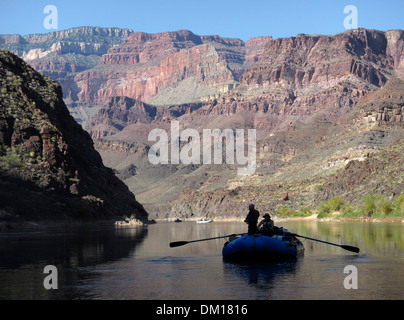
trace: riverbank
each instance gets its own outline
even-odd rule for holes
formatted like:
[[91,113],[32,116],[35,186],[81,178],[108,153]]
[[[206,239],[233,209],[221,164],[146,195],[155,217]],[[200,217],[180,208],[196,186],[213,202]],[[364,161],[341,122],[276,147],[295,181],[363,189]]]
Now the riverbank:
[[[391,217],[379,218],[357,217],[353,218],[344,217],[340,217],[337,215],[333,216],[335,217],[318,218],[318,214],[314,214],[304,217],[279,217],[275,216],[271,218],[275,223],[285,221],[307,221],[330,222],[384,222],[404,223],[404,218],[400,217],[394,218]],[[215,222],[244,222],[245,218],[229,217],[230,218],[222,217],[211,219],[212,223]],[[187,218],[183,219],[179,219],[183,222],[195,222],[201,220],[201,218]],[[153,219],[157,222],[175,222],[176,218],[171,218],[169,219]]]
[[97,220],[91,221],[69,220],[51,220],[29,221],[0,221],[0,232],[6,232],[18,230],[25,230],[30,231],[52,229],[77,228],[92,227],[110,227],[114,226],[119,227],[125,227],[146,226],[148,225],[136,219],[124,220],[109,219],[111,220]]
[[[161,223],[174,222],[178,219],[171,218],[169,219],[153,219],[146,224],[136,219],[108,220],[85,221],[71,220],[60,220],[52,221],[48,220],[44,221],[0,221],[0,232],[5,232],[19,230],[23,230],[32,231],[36,230],[57,229],[71,228],[113,226],[120,227],[134,227],[138,226],[143,227],[155,223]],[[306,217],[273,217],[275,224],[287,221],[301,221],[334,222],[347,222],[370,223],[379,223],[383,222],[396,223],[404,223],[404,218],[394,218],[390,217],[380,218],[369,218],[365,217],[347,218],[337,216],[322,218],[318,218],[318,214],[313,214]],[[221,217],[213,219],[211,223],[218,222],[239,222],[244,223],[244,218],[230,217]],[[200,218],[189,218],[181,219],[181,222],[196,222],[202,219]]]

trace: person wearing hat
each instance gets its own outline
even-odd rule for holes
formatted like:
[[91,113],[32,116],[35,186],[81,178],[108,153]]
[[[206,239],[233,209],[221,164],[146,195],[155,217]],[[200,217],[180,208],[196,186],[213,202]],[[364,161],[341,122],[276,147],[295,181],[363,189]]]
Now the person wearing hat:
[[259,211],[256,210],[254,204],[250,204],[249,207],[249,212],[244,222],[248,224],[248,234],[251,235],[257,232],[258,230],[257,226],[259,215]]
[[261,233],[268,236],[272,236],[275,232],[275,230],[274,223],[269,214],[270,213],[265,213],[263,217],[265,218],[258,224],[258,229],[260,229]]

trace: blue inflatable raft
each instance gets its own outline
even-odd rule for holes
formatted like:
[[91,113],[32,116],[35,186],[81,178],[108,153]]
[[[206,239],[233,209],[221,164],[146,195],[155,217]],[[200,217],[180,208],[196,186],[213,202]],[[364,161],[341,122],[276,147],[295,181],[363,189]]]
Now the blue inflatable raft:
[[268,236],[260,234],[250,235],[245,235],[241,237],[233,239],[231,238],[225,244],[222,251],[223,257],[225,259],[236,259],[240,260],[244,259],[275,260],[279,259],[292,258],[296,257],[304,252],[304,246],[295,236],[286,234],[276,234],[272,236]]

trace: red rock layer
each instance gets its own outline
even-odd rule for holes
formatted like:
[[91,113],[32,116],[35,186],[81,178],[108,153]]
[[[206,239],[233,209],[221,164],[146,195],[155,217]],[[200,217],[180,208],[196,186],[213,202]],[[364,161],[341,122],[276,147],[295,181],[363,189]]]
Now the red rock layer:
[[180,81],[192,77],[196,84],[200,83],[206,86],[219,86],[232,81],[237,81],[244,71],[246,58],[252,61],[257,59],[270,37],[257,38],[246,44],[239,39],[223,38],[216,36],[198,36],[187,30],[182,30],[175,32],[169,32],[154,34],[138,32],[130,34],[122,44],[111,48],[107,54],[103,55],[99,64],[95,69],[91,69],[76,76],[75,80],[81,92],[78,96],[80,101],[104,104],[110,96],[126,96],[143,101],[147,101],[165,89],[176,87]]

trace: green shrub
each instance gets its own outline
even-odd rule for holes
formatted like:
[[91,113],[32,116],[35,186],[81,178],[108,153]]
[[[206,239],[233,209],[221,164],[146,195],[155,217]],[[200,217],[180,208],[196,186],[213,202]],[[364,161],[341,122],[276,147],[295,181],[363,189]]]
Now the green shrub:
[[311,215],[312,213],[312,212],[308,207],[304,206],[300,206],[297,212],[297,215],[301,217],[306,217]]
[[322,218],[330,216],[333,212],[340,211],[343,207],[345,203],[344,198],[340,197],[337,196],[326,202],[323,202],[318,205],[316,209],[319,218]]
[[300,206],[298,210],[293,209],[284,207],[276,209],[275,214],[279,217],[291,218],[294,217],[306,217],[311,215],[312,214],[311,210],[307,207],[303,206]]
[[0,157],[0,164],[8,168],[14,168],[23,167],[24,163],[20,155],[21,152],[20,152],[19,148],[11,147],[13,148],[8,148],[6,151],[6,155]]
[[392,203],[392,210],[391,215],[396,216],[404,216],[404,194],[402,194],[397,197],[396,197]]
[[[319,218],[330,217],[335,212],[341,212],[343,218],[352,218],[369,217],[373,218],[396,217],[404,217],[404,191],[392,201],[383,195],[379,194],[369,194],[363,197],[362,203],[356,206],[346,201],[341,197],[335,197],[328,201],[319,204],[316,209]],[[276,210],[276,215],[280,217],[305,217],[312,214],[312,210],[302,205],[298,210],[296,210],[289,208],[280,208]]]
[[369,194],[364,197],[363,201],[362,210],[362,214],[368,217],[383,217],[388,215],[390,214],[392,210],[392,206],[388,200],[382,195],[378,194]]
[[342,213],[344,218],[354,218],[361,217],[363,214],[360,207],[355,206],[350,203],[346,203],[342,209]]
[[326,217],[330,215],[330,211],[327,202],[323,202],[319,204],[316,209],[318,216],[318,218],[322,218]]
[[296,216],[297,211],[293,209],[289,208],[280,208],[276,210],[276,215],[280,217],[291,217]]

